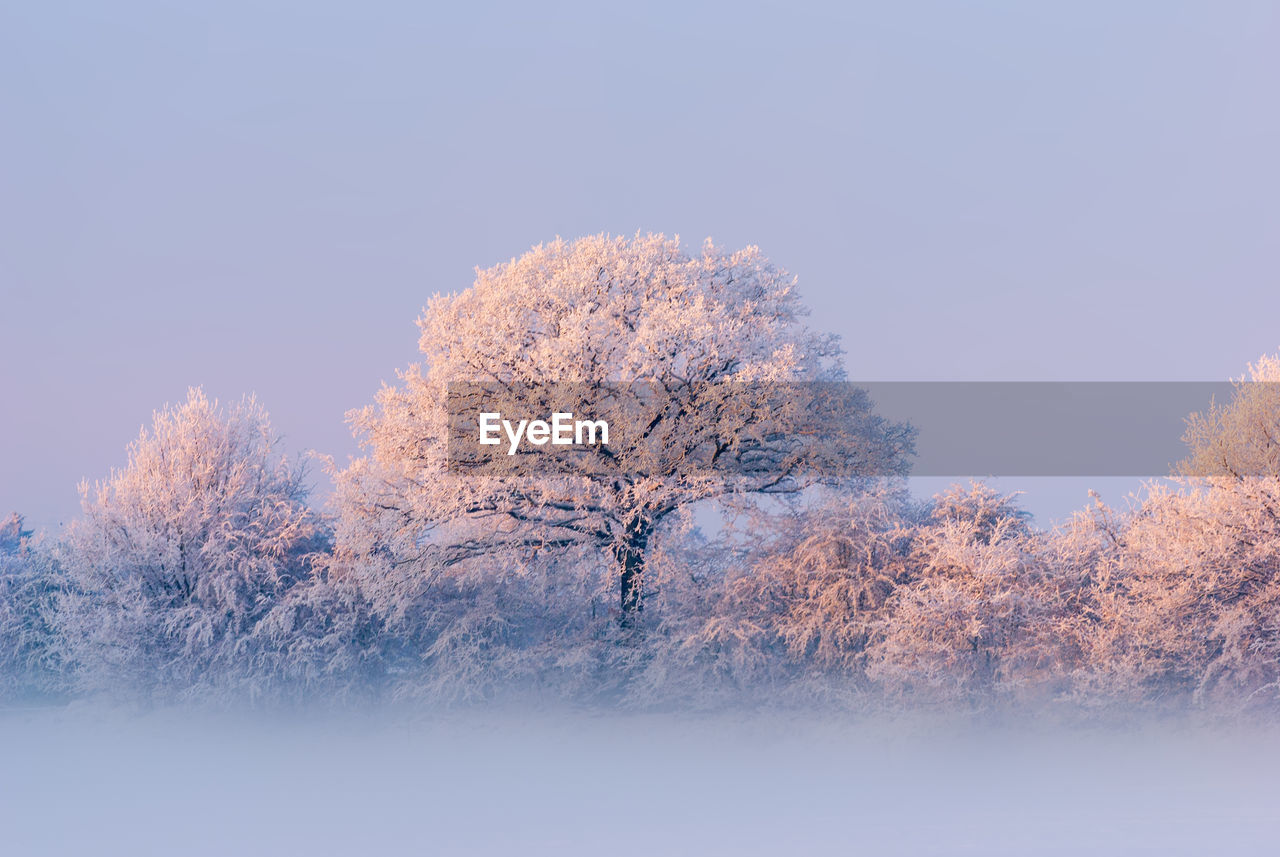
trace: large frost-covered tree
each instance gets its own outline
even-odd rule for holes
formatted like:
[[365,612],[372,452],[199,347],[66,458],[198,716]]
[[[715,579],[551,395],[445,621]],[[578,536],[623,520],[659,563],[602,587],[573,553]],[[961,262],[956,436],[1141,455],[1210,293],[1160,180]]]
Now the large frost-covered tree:
[[281,453],[265,412],[252,398],[224,409],[194,389],[183,404],[164,409],[129,448],[127,465],[93,487],[83,484],[83,518],[69,526],[64,549],[68,588],[58,624],[82,683],[92,689],[126,689],[144,694],[182,695],[232,682],[252,692],[254,674],[276,670],[257,630],[284,593],[311,574],[313,554],[325,546],[326,531],[305,502],[304,468]]
[[[840,401],[839,419],[817,434],[794,430],[818,409],[821,384],[843,379],[837,342],[806,327],[794,280],[752,247],[730,253],[708,243],[692,256],[663,235],[598,236],[537,246],[521,257],[478,273],[474,285],[461,293],[433,297],[419,321],[422,362],[401,373],[399,386],[382,388],[374,405],[351,417],[368,453],[342,473],[340,543],[365,557],[382,557],[384,582],[398,598],[418,592],[438,575],[479,560],[498,565],[546,549],[579,550],[615,572],[623,620],[639,611],[646,554],[664,521],[695,503],[728,494],[792,494],[819,481],[904,472],[911,430],[876,418],[866,397],[854,394]],[[451,466],[449,428],[458,411],[453,393],[465,383],[523,409],[612,408],[611,432],[621,443],[596,448],[585,465],[532,467],[523,456],[496,456],[483,468]]]

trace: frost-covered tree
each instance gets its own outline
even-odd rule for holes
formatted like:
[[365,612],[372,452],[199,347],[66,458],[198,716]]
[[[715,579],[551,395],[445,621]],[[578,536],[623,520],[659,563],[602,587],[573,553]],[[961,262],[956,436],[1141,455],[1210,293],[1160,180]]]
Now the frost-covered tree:
[[326,704],[341,703],[378,696],[384,691],[387,654],[398,642],[386,632],[384,621],[376,614],[355,577],[334,566],[331,554],[316,555],[312,576],[290,587],[264,617],[258,621],[244,651],[253,653],[253,660],[241,666],[259,687],[271,687],[273,696]]
[[281,453],[266,413],[252,398],[223,409],[195,388],[183,404],[164,408],[129,448],[127,465],[94,486],[82,485],[83,515],[67,531],[63,553],[68,583],[58,621],[69,658],[76,664],[80,684],[91,690],[112,690],[159,696],[183,696],[234,685],[251,694],[278,669],[275,653],[258,627],[291,588],[311,575],[313,556],[326,545],[326,530],[305,502],[304,468]]
[[875,619],[898,584],[910,577],[909,554],[917,511],[900,487],[883,486],[855,497],[826,497],[790,513],[749,520],[750,537],[742,562],[725,573],[722,596],[681,647],[732,665],[735,672],[769,672],[758,667],[774,660],[798,676],[835,675],[849,686],[864,687],[865,651]]
[[1084,655],[1077,680],[1081,695],[1131,704],[1273,706],[1280,702],[1280,443],[1280,359],[1264,356],[1242,379],[1233,398],[1189,419],[1186,438],[1191,453],[1179,470],[1186,475],[1178,487],[1151,486],[1133,512],[1123,517],[1100,509],[1094,524],[1101,534],[1085,611],[1091,620],[1078,622],[1080,646]]
[[[1254,488],[1269,489],[1280,477],[1280,356],[1266,355],[1249,366],[1247,374],[1236,380],[1235,394],[1229,402],[1212,404],[1206,411],[1191,415],[1184,438],[1190,449],[1190,455],[1178,468],[1186,476],[1215,478],[1243,483],[1252,479]],[[1266,504],[1273,513],[1280,514],[1274,503],[1274,497],[1267,496]]]
[[0,702],[25,698],[46,697],[61,692],[64,688],[53,622],[60,581],[56,565],[42,540],[32,538],[33,534],[23,528],[23,519],[15,513],[0,526]]
[[[808,330],[793,279],[753,248],[728,253],[709,244],[691,256],[673,239],[648,234],[630,239],[600,236],[539,246],[517,259],[478,273],[474,286],[460,293],[433,297],[419,321],[423,362],[400,374],[401,384],[381,390],[376,404],[351,417],[368,453],[340,475],[340,544],[377,568],[371,587],[395,603],[414,598],[442,576],[510,568],[552,550],[613,570],[623,619],[640,611],[646,559],[663,524],[691,504],[731,494],[791,494],[824,479],[901,472],[911,433],[875,418],[865,397],[843,402],[842,423],[819,435],[785,431],[790,421],[814,412],[811,383],[842,379],[836,340]],[[583,468],[531,468],[522,456],[498,456],[483,469],[450,467],[451,391],[465,383],[484,385],[522,407],[565,405],[558,394],[590,408],[625,399],[609,429],[626,442],[596,449]]]
[[868,647],[868,674],[889,698],[979,706],[1008,693],[1033,675],[1039,648],[1034,632],[1052,620],[1051,600],[1046,598],[1045,570],[1040,560],[1042,536],[1029,527],[1027,517],[1011,500],[978,483],[966,489],[957,486],[935,497],[929,520],[914,531],[909,575],[896,587],[877,618]]
[[25,530],[23,526],[23,517],[15,512],[0,523],[0,554],[14,554],[18,552],[25,539],[31,535],[31,531]]
[[1079,697],[1090,702],[1175,707],[1186,705],[1276,705],[1280,696],[1280,528],[1253,490],[1238,490],[1230,484],[1197,483],[1178,490],[1167,486],[1151,486],[1131,514],[1118,517],[1106,510],[1097,526],[1106,528],[1089,571],[1090,580],[1074,627],[1082,657],[1075,680]]
[[[681,607],[664,611],[662,638],[642,679],[651,697],[699,701],[728,693],[748,699],[767,687],[772,701],[829,702],[874,709],[884,703],[972,708],[1014,703],[1040,704],[1065,694],[1072,652],[1059,638],[1058,628],[1070,614],[1080,579],[1072,573],[1079,551],[1057,550],[1057,538],[1034,530],[1012,500],[982,485],[947,490],[922,506],[891,487],[751,521],[746,549],[719,574],[698,571],[699,580],[686,584],[676,575],[663,586],[662,600],[680,599]],[[729,554],[730,544],[720,544],[720,555]]]

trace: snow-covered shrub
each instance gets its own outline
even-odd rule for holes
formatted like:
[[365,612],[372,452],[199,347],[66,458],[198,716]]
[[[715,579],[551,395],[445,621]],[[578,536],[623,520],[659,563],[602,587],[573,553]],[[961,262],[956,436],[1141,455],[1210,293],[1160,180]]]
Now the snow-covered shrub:
[[1025,513],[985,485],[975,485],[965,490],[957,486],[935,498],[930,518],[914,530],[907,569],[875,618],[866,657],[868,675],[886,698],[931,705],[980,706],[1011,699],[1028,684],[1040,684],[1047,659],[1039,632],[1056,618],[1056,589],[1043,559],[1044,536],[1029,527]]
[[357,583],[328,555],[314,557],[313,575],[283,591],[267,614],[258,621],[245,648],[253,657],[242,669],[260,684],[272,688],[272,695],[302,702],[340,705],[379,698],[386,692],[388,664],[396,643]]
[[313,562],[326,545],[326,528],[307,505],[303,466],[280,454],[265,411],[251,399],[223,409],[194,389],[183,404],[156,413],[153,425],[130,446],[127,465],[93,487],[82,485],[83,517],[68,528],[62,553],[68,580],[57,623],[82,688],[154,698],[201,696],[221,689],[251,696],[267,691],[278,667],[263,668],[267,639],[258,627],[291,589],[312,576]]
[[1190,418],[1186,437],[1191,453],[1180,467],[1180,485],[1151,485],[1131,512],[1122,516],[1099,506],[1088,522],[1100,536],[1089,564],[1089,586],[1074,624],[1081,660],[1075,680],[1077,696],[1094,703],[1171,707],[1199,706],[1233,710],[1280,705],[1280,384],[1280,359],[1264,356],[1242,380],[1233,399]]
[[61,584],[57,566],[42,540],[33,538],[22,526],[22,518],[15,513],[0,525],[0,704],[60,696],[66,690],[53,624],[56,601]]
[[1258,498],[1276,489],[1251,480],[1184,485],[1181,491],[1154,485],[1116,534],[1116,542],[1095,567],[1087,605],[1095,619],[1082,625],[1081,643],[1085,656],[1077,681],[1080,694],[1099,702],[1180,707],[1190,704],[1235,707],[1277,704],[1280,693],[1280,522]]
[[865,693],[864,654],[872,621],[903,574],[914,511],[901,492],[883,488],[863,494],[823,497],[787,512],[747,509],[744,521],[709,543],[686,545],[665,562],[659,601],[663,610],[655,651],[642,679],[650,697],[699,704],[801,702],[834,695]]

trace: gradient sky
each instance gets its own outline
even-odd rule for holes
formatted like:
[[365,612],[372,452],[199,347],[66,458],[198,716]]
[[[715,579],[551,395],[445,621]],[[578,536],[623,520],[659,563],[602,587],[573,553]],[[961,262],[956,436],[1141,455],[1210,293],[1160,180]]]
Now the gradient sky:
[[1237,376],[1249,361],[1280,346],[1280,6],[1274,3],[1035,3],[638,5],[610,11],[597,4],[429,4],[217,3],[50,3],[3,3],[0,21],[0,513],[16,508],[47,528],[76,514],[78,480],[105,476],[153,410],[198,384],[223,400],[256,391],[293,449],[314,448],[344,458],[355,449],[342,418],[416,356],[415,318],[431,293],[467,287],[475,265],[493,265],[557,235],[655,230],[732,246],[753,243],[799,276],[816,325],[842,335],[853,379],[1196,380]]

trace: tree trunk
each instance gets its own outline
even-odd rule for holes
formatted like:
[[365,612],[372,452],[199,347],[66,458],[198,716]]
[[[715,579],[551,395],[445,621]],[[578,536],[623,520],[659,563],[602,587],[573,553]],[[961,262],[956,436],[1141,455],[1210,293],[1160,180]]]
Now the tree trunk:
[[645,554],[652,531],[652,526],[648,522],[638,519],[627,524],[622,542],[615,546],[614,555],[620,567],[620,598],[621,620],[624,624],[630,624],[642,609],[642,586]]

